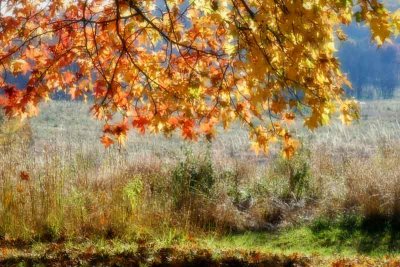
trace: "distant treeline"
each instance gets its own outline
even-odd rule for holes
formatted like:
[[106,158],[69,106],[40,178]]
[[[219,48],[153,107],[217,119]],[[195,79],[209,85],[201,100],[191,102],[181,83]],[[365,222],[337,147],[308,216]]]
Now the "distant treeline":
[[400,87],[400,40],[398,39],[379,48],[375,44],[371,42],[369,31],[364,27],[356,25],[351,25],[345,30],[349,38],[347,42],[341,43],[338,54],[341,61],[343,71],[348,74],[349,79],[352,83],[352,88],[347,92],[357,98],[392,98],[397,87]]

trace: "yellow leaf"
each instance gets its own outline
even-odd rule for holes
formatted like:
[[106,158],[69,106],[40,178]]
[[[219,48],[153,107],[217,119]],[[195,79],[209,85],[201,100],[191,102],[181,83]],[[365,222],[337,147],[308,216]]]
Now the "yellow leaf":
[[16,59],[18,60],[13,60],[10,67],[11,71],[14,75],[21,74],[25,74],[29,71],[31,70],[30,64],[26,61],[22,59]]

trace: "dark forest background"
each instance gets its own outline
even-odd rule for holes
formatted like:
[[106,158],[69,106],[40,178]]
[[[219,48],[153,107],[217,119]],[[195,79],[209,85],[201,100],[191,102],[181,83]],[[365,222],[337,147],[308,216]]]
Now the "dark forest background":
[[338,55],[341,61],[342,69],[348,76],[353,86],[352,90],[348,90],[349,94],[359,99],[371,99],[382,98],[386,99],[394,97],[396,89],[400,86],[400,39],[394,40],[379,48],[371,40],[370,33],[367,28],[357,24],[354,24],[344,29],[349,38],[346,42],[340,43],[339,48]]

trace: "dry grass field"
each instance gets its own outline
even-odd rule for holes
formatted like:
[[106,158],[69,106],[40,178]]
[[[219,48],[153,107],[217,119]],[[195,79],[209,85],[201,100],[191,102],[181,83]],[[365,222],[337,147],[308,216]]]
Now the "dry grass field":
[[[250,262],[269,254],[288,255],[279,263],[296,259],[303,265],[319,265],[318,261],[336,255],[333,260],[340,264],[350,264],[360,255],[371,257],[359,261],[367,266],[383,255],[395,257],[400,251],[400,103],[396,100],[363,102],[361,120],[348,127],[334,121],[331,125],[312,132],[295,127],[303,146],[292,160],[282,159],[274,148],[268,156],[257,156],[250,150],[246,131],[237,125],[227,132],[221,131],[217,139],[210,143],[204,141],[189,143],[176,136],[168,139],[161,136],[131,133],[125,147],[103,148],[99,140],[101,125],[90,118],[87,105],[77,102],[54,101],[43,105],[40,116],[22,125],[15,121],[3,121],[0,130],[0,261],[10,265],[20,262],[55,262],[43,257],[57,251],[68,251],[70,263],[81,253],[107,254],[108,265],[114,259],[110,255],[138,254],[138,248],[152,248],[161,253],[152,255],[162,262],[164,248],[175,248],[167,255],[175,255],[176,249],[188,246],[205,249],[193,253],[211,265],[217,264],[214,255],[206,254],[224,248],[239,254],[230,257],[246,259]],[[255,251],[268,254],[250,257],[246,251]],[[396,264],[394,259],[387,261]]]

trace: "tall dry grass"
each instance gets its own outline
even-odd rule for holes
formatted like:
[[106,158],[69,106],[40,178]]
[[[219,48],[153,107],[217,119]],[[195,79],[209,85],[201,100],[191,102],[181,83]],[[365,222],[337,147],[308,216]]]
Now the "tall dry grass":
[[[364,119],[349,128],[336,124],[313,133],[299,131],[304,146],[292,160],[281,159],[275,150],[269,156],[257,157],[249,150],[245,131],[238,126],[234,130],[224,133],[211,144],[204,142],[189,145],[176,136],[169,140],[156,136],[131,135],[127,147],[120,149],[116,147],[106,150],[98,142],[100,127],[86,115],[87,109],[83,103],[56,102],[44,108],[41,116],[14,130],[0,146],[0,239],[29,241],[92,238],[150,239],[161,238],[167,242],[206,231],[218,232],[269,229],[300,223],[322,215],[336,215],[351,211],[366,217],[380,216],[390,218],[398,217],[400,210],[399,202],[400,192],[400,140],[398,136],[400,128],[395,116],[400,110],[391,102],[368,103],[363,114]],[[5,132],[5,125],[12,125],[3,121],[0,135]]]

